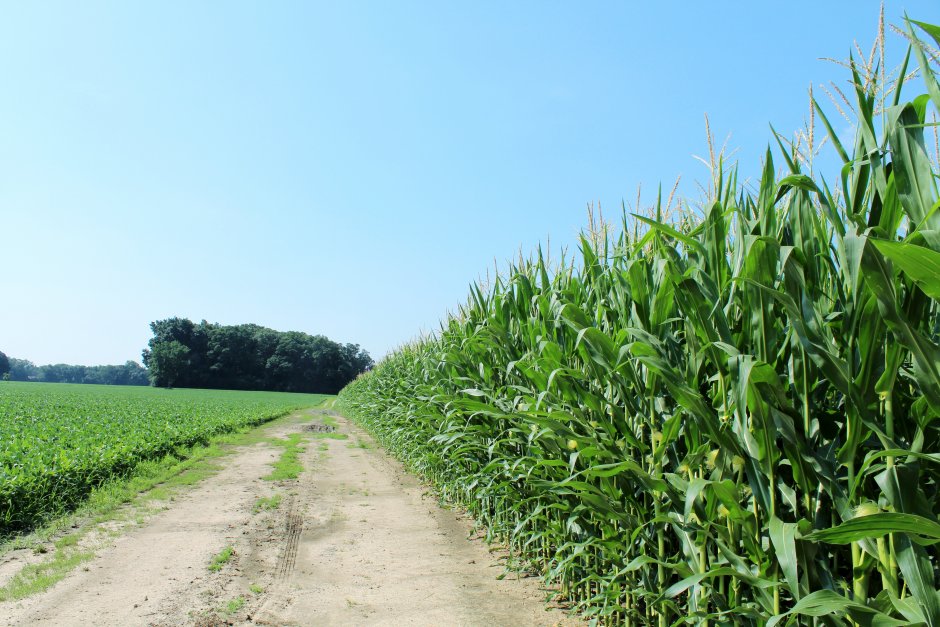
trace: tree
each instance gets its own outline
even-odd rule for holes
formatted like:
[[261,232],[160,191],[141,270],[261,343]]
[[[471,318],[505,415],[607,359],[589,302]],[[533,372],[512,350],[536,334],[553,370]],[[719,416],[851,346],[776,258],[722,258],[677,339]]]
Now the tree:
[[9,374],[11,380],[20,381],[38,381],[42,379],[42,372],[35,364],[28,360],[14,358],[10,358],[10,370]]
[[154,386],[170,388],[177,384],[185,374],[189,365],[190,349],[177,340],[158,342],[152,346],[149,351],[144,351],[143,361],[149,368],[151,382]]
[[0,377],[4,377],[9,378],[9,374],[11,369],[10,361],[6,354],[0,351]]
[[[60,383],[119,385],[127,385],[142,386],[150,384],[149,373],[145,368],[135,361],[128,361],[122,365],[109,365],[89,366],[65,364],[50,364],[38,366],[28,360],[8,358],[0,351],[0,378],[8,380]],[[4,372],[4,359],[8,365]]]
[[209,323],[204,320],[197,325],[186,319],[172,318],[150,323],[154,335],[143,354],[145,365],[150,366],[153,385],[167,385],[163,366],[155,360],[155,352],[164,344],[175,343],[188,351],[172,385],[179,387],[202,387],[220,389],[246,389],[303,392],[336,393],[360,373],[370,368],[373,363],[367,352],[355,344],[341,345],[321,335],[314,336],[300,332],[280,332],[254,324],[224,325]]
[[41,380],[45,382],[78,383],[84,382],[86,368],[83,366],[75,366],[67,364],[52,364],[41,366],[40,370],[42,374]]
[[142,365],[135,361],[129,360],[122,367],[121,378],[120,382],[115,381],[116,384],[125,385],[147,385],[149,382],[149,373]]

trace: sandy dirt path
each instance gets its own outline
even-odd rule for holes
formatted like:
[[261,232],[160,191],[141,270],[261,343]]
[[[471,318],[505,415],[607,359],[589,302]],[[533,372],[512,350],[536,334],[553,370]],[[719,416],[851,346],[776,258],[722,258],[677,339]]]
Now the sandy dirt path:
[[[324,424],[325,413],[316,410],[303,418],[268,428],[274,438],[302,432],[308,440],[301,458],[305,469],[298,479],[279,482],[262,480],[284,449],[268,441],[241,448],[221,460],[223,470],[176,497],[169,507],[99,551],[97,557],[44,593],[20,601],[0,604],[0,625],[39,625],[200,625],[541,625],[579,624],[557,609],[545,610],[544,594],[537,579],[498,578],[504,569],[480,540],[469,540],[470,523],[453,512],[440,508],[417,481],[377,447],[367,434],[341,417],[333,416],[337,436],[310,431],[311,424]],[[209,570],[210,561],[227,547],[234,549],[231,557],[216,573]],[[258,511],[258,499],[280,495],[278,508]]]

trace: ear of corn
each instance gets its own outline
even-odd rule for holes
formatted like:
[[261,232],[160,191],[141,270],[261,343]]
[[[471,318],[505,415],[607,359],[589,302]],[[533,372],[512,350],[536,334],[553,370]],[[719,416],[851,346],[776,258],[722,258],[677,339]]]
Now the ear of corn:
[[[926,80],[929,93],[906,103],[871,78],[879,72],[852,64],[858,131],[853,150],[831,137],[844,162],[834,194],[825,179],[808,175],[798,154],[781,143],[785,175],[777,176],[770,151],[757,190],[748,191],[716,163],[713,193],[699,219],[670,224],[648,217],[625,220],[619,236],[592,229],[581,238],[579,259],[550,267],[541,254],[513,265],[485,290],[474,285],[468,303],[445,323],[439,335],[401,348],[341,392],[340,406],[374,432],[390,450],[436,485],[445,499],[469,509],[493,539],[505,542],[521,565],[538,570],[581,610],[603,622],[668,625],[679,622],[760,624],[784,621],[940,625],[940,594],[937,589],[940,458],[940,215],[935,170],[923,141],[927,110],[940,108],[940,88],[926,51],[910,30],[913,58]],[[832,130],[821,106],[813,103],[823,124]],[[918,24],[935,39],[940,28]],[[885,94],[895,99],[879,112]]]

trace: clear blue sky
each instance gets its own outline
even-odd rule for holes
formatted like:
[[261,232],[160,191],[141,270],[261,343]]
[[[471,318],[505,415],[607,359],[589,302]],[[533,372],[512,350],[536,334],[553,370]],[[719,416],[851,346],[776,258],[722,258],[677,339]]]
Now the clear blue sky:
[[[643,185],[650,201],[659,182],[668,188],[680,173],[690,196],[708,173],[691,155],[706,155],[703,113],[720,140],[730,133],[745,175],[755,174],[770,137],[768,122],[787,134],[801,126],[807,113],[807,86],[846,79],[846,72],[819,57],[846,57],[855,38],[867,49],[876,35],[877,2],[380,2],[3,2],[0,17],[0,245],[3,257],[0,351],[39,363],[117,363],[140,358],[152,320],[173,316],[231,324],[251,321],[280,330],[299,330],[361,345],[377,357],[424,331],[433,330],[487,268],[551,237],[552,245],[571,244],[585,221],[585,203],[599,200],[610,216]],[[905,10],[916,19],[940,22],[937,2],[890,0],[886,6],[887,21],[899,23]],[[903,42],[891,35],[888,46],[900,54]]]

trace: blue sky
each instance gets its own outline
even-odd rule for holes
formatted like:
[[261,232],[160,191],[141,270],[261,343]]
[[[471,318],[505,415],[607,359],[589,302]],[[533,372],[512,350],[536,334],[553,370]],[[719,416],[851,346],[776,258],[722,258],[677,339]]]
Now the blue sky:
[[[376,357],[427,330],[465,299],[468,286],[490,267],[551,238],[553,247],[573,244],[589,202],[600,202],[609,217],[643,185],[647,202],[681,175],[683,191],[692,197],[708,172],[692,155],[706,155],[704,113],[717,137],[737,149],[743,176],[755,175],[771,136],[767,123],[788,134],[802,125],[808,111],[807,87],[847,79],[845,71],[819,57],[845,58],[855,38],[867,50],[875,37],[879,4],[873,2],[701,3],[553,2],[8,2],[0,5],[0,243],[3,259],[0,351],[39,363],[116,363],[139,358],[153,319],[180,316],[229,324],[253,322],[281,330],[299,330],[362,345]],[[905,10],[914,18],[940,23],[936,1],[886,2],[887,20],[898,24]],[[903,42],[891,35],[888,50],[903,54]]]

